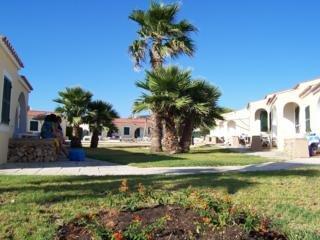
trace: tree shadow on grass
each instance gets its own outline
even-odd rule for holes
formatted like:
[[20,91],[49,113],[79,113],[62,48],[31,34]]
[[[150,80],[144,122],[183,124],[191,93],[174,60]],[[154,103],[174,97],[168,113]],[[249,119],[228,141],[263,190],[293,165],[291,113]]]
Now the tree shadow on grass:
[[[230,194],[234,194],[241,190],[253,187],[261,183],[255,179],[258,177],[281,177],[285,178],[289,176],[295,176],[312,177],[319,176],[319,170],[309,169],[299,170],[295,170],[268,172],[236,173],[191,175],[167,176],[163,175],[143,176],[130,176],[116,177],[112,176],[94,177],[85,177],[81,176],[52,178],[53,177],[40,177],[36,180],[20,177],[22,182],[16,182],[13,186],[9,185],[4,185],[0,187],[0,194],[11,192],[16,192],[19,194],[32,194],[37,192],[41,193],[38,198],[33,198],[24,201],[40,204],[44,204],[62,202],[66,202],[78,199],[98,199],[105,198],[108,192],[112,192],[117,193],[122,179],[128,179],[129,183],[129,190],[136,191],[139,182],[140,183],[155,190],[176,191],[185,189],[190,186],[194,188],[210,190],[221,190]],[[15,176],[11,178],[19,178],[19,176]]]
[[208,153],[209,154],[226,153],[226,154],[231,153],[240,153],[229,148],[217,148],[207,149],[203,149],[199,148],[201,149],[195,149],[191,150],[190,154],[204,154]]
[[[160,153],[138,152],[127,150],[123,148],[111,147],[113,148],[105,148],[91,149],[87,148],[86,151],[88,157],[100,160],[121,164],[127,164],[142,163],[155,162],[175,160],[186,160],[192,155],[209,154],[242,154],[238,152],[228,148],[214,148],[210,149],[204,148],[194,149],[189,153],[183,153],[175,155],[171,155],[164,153]],[[228,156],[226,155],[226,159]]]
[[163,153],[155,154],[156,153],[142,152],[138,152],[127,150],[123,148],[117,148],[113,147],[113,148],[86,149],[87,156],[94,159],[106,161],[119,164],[142,163],[152,162],[157,161],[166,161],[184,159],[181,155],[177,156],[175,155],[171,155]]

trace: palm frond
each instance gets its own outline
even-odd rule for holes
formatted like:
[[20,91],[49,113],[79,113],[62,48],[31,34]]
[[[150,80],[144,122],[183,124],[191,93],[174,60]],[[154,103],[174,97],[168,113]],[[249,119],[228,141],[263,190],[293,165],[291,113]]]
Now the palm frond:
[[147,46],[147,45],[146,41],[139,39],[141,40],[135,40],[129,47],[129,53],[131,56],[135,66],[137,69],[141,67],[142,62],[144,62],[146,57],[145,54]]

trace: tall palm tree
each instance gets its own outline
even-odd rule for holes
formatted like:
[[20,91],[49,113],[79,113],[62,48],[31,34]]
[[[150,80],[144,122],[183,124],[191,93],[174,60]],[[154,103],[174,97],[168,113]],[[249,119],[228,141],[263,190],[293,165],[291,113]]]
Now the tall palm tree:
[[71,140],[71,147],[81,147],[80,125],[81,125],[83,117],[85,116],[89,102],[91,101],[92,94],[90,92],[83,89],[79,87],[72,88],[67,88],[63,91],[58,92],[59,97],[53,101],[59,104],[55,111],[63,116],[73,128],[73,136]]
[[93,101],[88,104],[88,110],[86,115],[84,118],[84,122],[88,124],[89,124],[90,130],[92,133],[92,135],[90,147],[93,148],[97,148],[99,140],[99,136],[103,130],[107,128],[110,130],[116,130],[116,126],[112,123],[114,119],[119,117],[118,113],[114,110],[112,105],[103,101],[99,100],[95,100],[97,101]]
[[158,123],[163,120],[165,128],[164,146],[168,152],[173,153],[179,152],[179,144],[177,131],[175,121],[176,113],[185,108],[190,104],[191,99],[187,96],[182,96],[181,93],[186,91],[189,86],[191,75],[189,71],[182,71],[177,67],[170,67],[166,68],[160,68],[153,71],[147,71],[145,80],[137,82],[136,85],[146,91],[140,98],[135,101],[133,109],[135,113],[150,109],[155,115]]
[[[176,16],[179,11],[179,4],[161,4],[156,2],[152,2],[150,7],[147,11],[139,10],[135,10],[130,14],[129,18],[139,24],[138,37],[129,47],[129,52],[134,62],[135,68],[140,68],[143,62],[146,62],[148,58],[151,65],[154,70],[162,67],[166,57],[177,58],[180,54],[185,54],[189,56],[193,56],[195,49],[193,41],[190,37],[190,34],[198,30],[190,23],[186,20],[176,21]],[[152,134],[151,151],[156,152],[162,151],[161,143],[162,131],[162,123],[158,121],[159,119],[156,112],[153,112],[153,121]]]
[[190,97],[191,100],[189,105],[185,108],[181,110],[178,118],[179,122],[180,147],[182,152],[188,152],[190,149],[191,141],[193,130],[200,127],[205,128],[209,128],[215,126],[217,119],[223,119],[221,115],[224,109],[218,106],[218,101],[221,95],[221,94],[218,88],[202,80],[193,80],[190,87],[182,94]]

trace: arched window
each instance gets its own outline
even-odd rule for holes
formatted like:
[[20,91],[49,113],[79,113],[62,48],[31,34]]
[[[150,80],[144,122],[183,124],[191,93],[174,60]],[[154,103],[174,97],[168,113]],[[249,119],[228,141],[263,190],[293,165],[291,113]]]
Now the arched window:
[[263,132],[268,132],[268,113],[265,111],[261,111],[260,116],[260,131]]

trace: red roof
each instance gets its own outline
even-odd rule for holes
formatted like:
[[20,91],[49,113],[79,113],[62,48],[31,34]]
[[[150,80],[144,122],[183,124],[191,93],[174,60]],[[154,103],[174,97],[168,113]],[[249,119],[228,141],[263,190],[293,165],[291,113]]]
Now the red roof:
[[151,124],[151,119],[149,118],[116,118],[118,119],[114,119],[113,122],[116,126],[129,124],[132,125],[145,126],[146,124],[149,125]]
[[0,35],[0,39],[8,49],[13,57],[14,57],[17,62],[22,69],[24,66],[21,60],[13,47],[9,41],[7,37],[1,36]]
[[48,115],[53,113],[54,112],[46,111],[30,110],[29,110],[27,114],[29,118],[30,116],[31,118],[43,115]]

